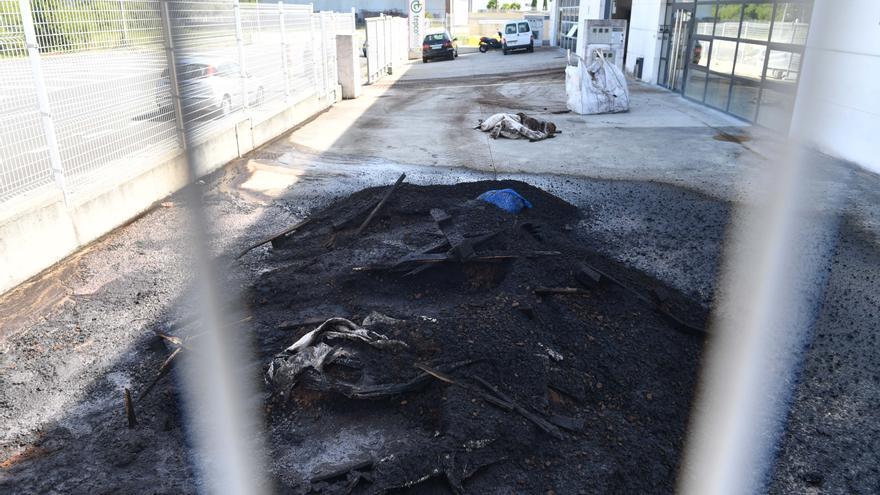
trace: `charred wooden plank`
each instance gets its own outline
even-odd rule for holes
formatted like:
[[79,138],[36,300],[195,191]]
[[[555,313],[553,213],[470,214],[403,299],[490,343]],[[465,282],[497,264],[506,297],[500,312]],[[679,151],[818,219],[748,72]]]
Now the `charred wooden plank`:
[[179,356],[183,348],[178,346],[166,359],[161,366],[156,376],[138,397],[138,401],[143,400],[161,379],[167,374],[176,358]]
[[356,231],[355,235],[359,236],[372,220],[393,193],[400,185],[404,180],[407,174],[403,173],[397,180],[388,190],[380,201]]
[[277,239],[287,235],[301,228],[310,223],[313,219],[309,217],[285,229],[259,241],[240,252],[236,257],[237,260],[250,251],[267,243],[275,241]]
[[341,218],[336,219],[331,223],[332,231],[338,231],[344,229],[350,224],[361,218],[375,208],[379,201],[380,200],[372,200],[365,206]]
[[590,294],[589,292],[582,289],[569,287],[538,287],[534,289],[534,293],[540,295],[554,294],[565,295],[581,295]]
[[127,418],[128,426],[130,428],[136,427],[138,423],[136,417],[134,407],[131,396],[130,390],[126,387],[124,390],[124,406]]
[[524,407],[502,392],[486,380],[475,376],[474,379],[498,396],[502,400],[511,405],[516,412],[537,426],[542,430],[555,438],[559,439],[563,438],[562,434],[557,427],[543,418]]

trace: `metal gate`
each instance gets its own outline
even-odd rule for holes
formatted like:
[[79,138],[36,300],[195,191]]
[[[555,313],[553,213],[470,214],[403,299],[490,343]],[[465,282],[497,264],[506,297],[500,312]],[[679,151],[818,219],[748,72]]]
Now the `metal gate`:
[[392,68],[406,61],[408,56],[408,26],[405,18],[380,15],[379,17],[365,19],[366,27],[367,61],[367,83],[371,84],[391,72]]

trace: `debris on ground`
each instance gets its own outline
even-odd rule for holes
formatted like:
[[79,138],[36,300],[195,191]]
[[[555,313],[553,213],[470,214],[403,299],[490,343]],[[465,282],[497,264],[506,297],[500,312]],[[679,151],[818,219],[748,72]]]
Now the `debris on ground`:
[[[647,435],[654,446],[681,444],[702,338],[687,334],[638,296],[663,292],[669,313],[697,327],[706,316],[696,304],[649,278],[584,248],[571,227],[584,219],[580,211],[548,193],[522,182],[492,182],[423,187],[401,182],[359,235],[360,226],[389,193],[389,186],[360,191],[312,215],[308,226],[276,240],[268,269],[252,290],[253,311],[264,327],[274,329],[282,322],[303,321],[317,313],[329,315],[327,320],[293,335],[274,335],[264,343],[273,424],[286,424],[295,417],[304,440],[354,427],[371,429],[387,441],[352,445],[342,459],[327,451],[321,470],[304,470],[291,464],[284,484],[303,493],[380,493],[401,489],[416,493],[480,493],[479,486],[506,486],[513,492],[546,491],[541,476],[523,476],[523,464],[537,452],[555,459],[598,450],[617,459],[570,470],[571,484],[554,483],[557,493],[599,475],[597,466],[611,464],[637,471],[677,453],[639,447]],[[675,473],[674,466],[649,469],[648,479],[671,488]],[[273,444],[279,458],[293,460],[297,447],[284,445],[285,432],[277,431]],[[633,400],[647,389],[664,398],[664,402]],[[602,445],[609,442],[631,446],[611,455]],[[671,363],[657,356],[678,355]],[[355,421],[348,411],[359,411]]]
[[[697,329],[703,326],[705,310],[679,293],[636,271],[588,249],[572,226],[589,219],[577,208],[542,190],[519,181],[488,181],[442,186],[416,186],[402,180],[392,185],[362,190],[310,215],[307,223],[273,238],[270,255],[243,259],[263,265],[263,274],[246,293],[258,356],[262,360],[271,466],[282,492],[303,494],[420,493],[580,493],[585,485],[606,493],[672,492],[703,341],[667,315]],[[184,336],[188,319],[159,336],[173,356],[180,355],[197,336]]]
[[495,114],[484,120],[479,120],[475,128],[490,133],[490,137],[496,140],[499,136],[511,139],[525,138],[532,142],[554,137],[558,131],[554,123],[532,117],[521,112],[516,114],[502,113]]
[[504,189],[500,190],[491,190],[484,193],[476,198],[494,205],[510,213],[518,213],[524,208],[531,208],[532,206],[528,200],[512,189]]
[[601,50],[597,50],[586,57],[571,53],[578,61],[577,66],[569,65],[566,69],[566,83],[567,105],[570,110],[579,114],[597,114],[627,112],[629,108],[629,93],[626,78],[622,71],[615,64],[608,61]]

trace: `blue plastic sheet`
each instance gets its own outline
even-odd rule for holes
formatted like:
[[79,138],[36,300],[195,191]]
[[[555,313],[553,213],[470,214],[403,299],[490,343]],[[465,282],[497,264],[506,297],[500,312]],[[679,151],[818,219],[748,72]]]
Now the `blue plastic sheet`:
[[524,208],[532,208],[532,204],[528,200],[512,189],[503,189],[499,190],[489,190],[480,195],[477,199],[490,203],[510,213],[518,213]]

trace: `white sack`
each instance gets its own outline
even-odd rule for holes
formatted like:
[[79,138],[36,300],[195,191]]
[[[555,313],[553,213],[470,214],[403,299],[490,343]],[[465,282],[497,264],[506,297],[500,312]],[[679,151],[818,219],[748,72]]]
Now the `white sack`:
[[606,60],[601,51],[596,51],[589,65],[578,54],[579,63],[577,67],[567,67],[566,72],[566,78],[567,104],[569,109],[578,114],[592,114],[625,112],[629,110],[629,94],[625,77],[621,70]]
[[552,137],[556,127],[553,125],[550,131],[543,131],[530,128],[522,122],[524,114],[515,114],[499,113],[491,116],[484,120],[479,121],[476,127],[485,132],[489,132],[492,139],[497,139],[499,136],[511,139],[517,139],[524,138],[533,141],[537,141]]

